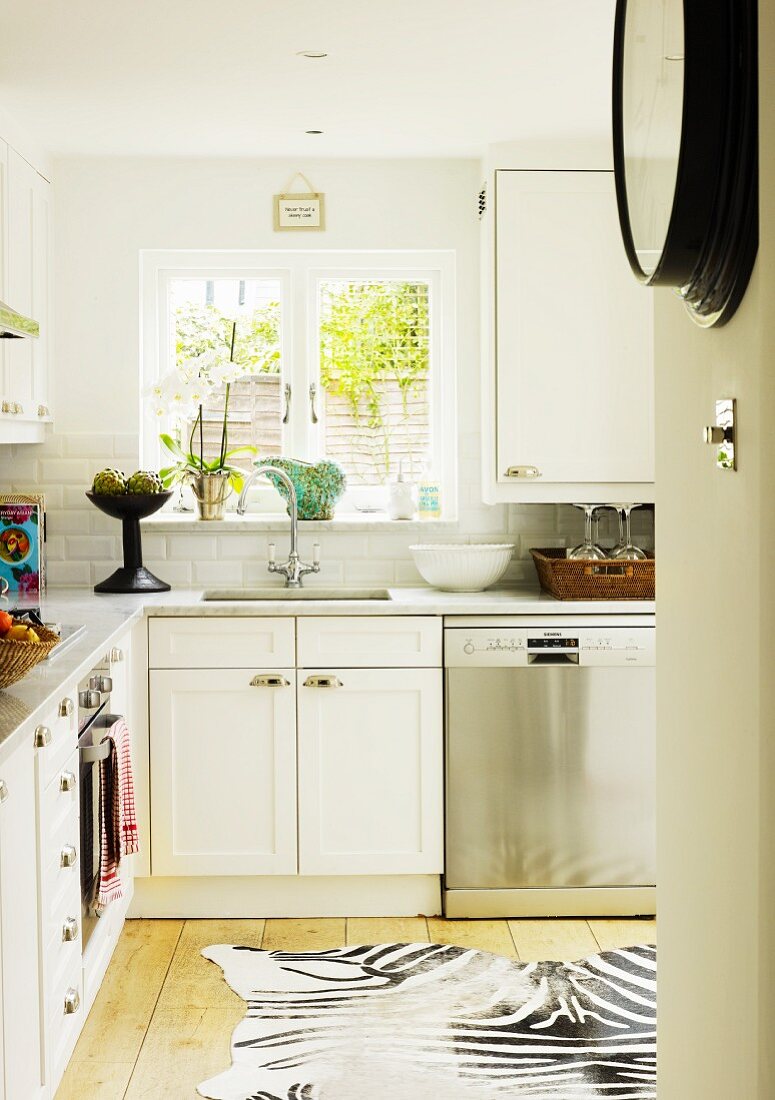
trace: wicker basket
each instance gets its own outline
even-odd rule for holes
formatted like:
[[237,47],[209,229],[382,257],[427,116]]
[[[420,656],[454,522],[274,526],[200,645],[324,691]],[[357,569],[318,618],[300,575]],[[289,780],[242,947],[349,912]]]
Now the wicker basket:
[[655,596],[655,562],[653,557],[637,561],[567,559],[563,549],[530,549],[542,588],[560,600],[653,600]]
[[39,643],[0,638],[0,689],[6,688],[19,681],[36,665],[47,656],[60,640],[59,635],[44,627],[34,625],[35,632],[40,639]]

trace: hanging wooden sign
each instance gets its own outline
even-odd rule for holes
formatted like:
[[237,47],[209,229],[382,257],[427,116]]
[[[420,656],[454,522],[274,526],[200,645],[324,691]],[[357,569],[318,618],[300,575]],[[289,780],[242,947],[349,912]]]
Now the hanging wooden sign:
[[[285,191],[274,196],[274,227],[275,231],[288,230],[321,230],[325,229],[324,195],[315,191],[307,178],[301,173],[297,173],[290,181]],[[289,189],[297,178],[301,179],[310,190],[305,192],[293,192]]]

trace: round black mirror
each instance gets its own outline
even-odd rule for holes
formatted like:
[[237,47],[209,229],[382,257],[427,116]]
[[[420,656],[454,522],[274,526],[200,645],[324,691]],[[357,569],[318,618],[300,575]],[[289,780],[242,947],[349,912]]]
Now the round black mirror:
[[620,221],[625,248],[635,276],[646,285],[677,286],[693,319],[703,326],[725,323],[733,314],[746,289],[758,246],[758,117],[756,0],[618,0],[615,26],[613,100],[614,161]]

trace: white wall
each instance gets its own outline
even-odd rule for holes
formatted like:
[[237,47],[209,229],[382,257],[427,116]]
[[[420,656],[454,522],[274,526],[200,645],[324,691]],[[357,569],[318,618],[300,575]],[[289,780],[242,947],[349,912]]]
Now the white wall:
[[[741,309],[726,327],[705,332],[694,326],[671,291],[659,292],[656,313],[658,553],[659,569],[658,722],[658,900],[660,927],[659,1100],[763,1100],[775,1096],[775,794],[775,639],[771,619],[775,609],[775,485],[772,438],[775,421],[775,330],[771,322],[775,282],[775,7],[761,7],[761,241],[757,269]],[[739,403],[739,471],[733,474],[716,470],[713,450],[699,441],[702,425],[712,422],[716,397],[736,396]]]
[[[580,539],[580,518],[572,509],[547,506],[508,509],[481,504],[479,405],[479,227],[476,202],[482,173],[477,160],[323,160],[315,162],[92,158],[60,161],[55,164],[55,332],[52,403],[57,432],[41,447],[0,448],[0,484],[17,489],[44,488],[49,505],[49,578],[54,584],[92,584],[110,572],[121,554],[118,525],[91,509],[82,494],[97,469],[109,464],[132,470],[139,462],[140,395],[139,252],[149,248],[296,248],[455,249],[457,306],[459,523],[443,537],[484,540],[507,537],[519,545],[511,578],[535,580],[528,546]],[[208,524],[191,533],[146,531],[146,564],[175,584],[240,584],[265,579],[266,534],[216,534]],[[410,583],[418,579],[408,549],[418,532],[395,526],[387,533],[320,533],[326,579],[354,583]],[[285,189],[298,167],[326,197],[326,231],[289,234],[273,231],[272,194]]]

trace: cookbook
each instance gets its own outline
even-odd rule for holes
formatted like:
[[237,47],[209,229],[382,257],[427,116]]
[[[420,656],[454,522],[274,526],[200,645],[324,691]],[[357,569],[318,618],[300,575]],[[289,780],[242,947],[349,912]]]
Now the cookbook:
[[45,589],[44,551],[45,529],[44,499],[42,495],[32,494],[0,494],[0,591],[9,595],[34,596],[42,594]]

